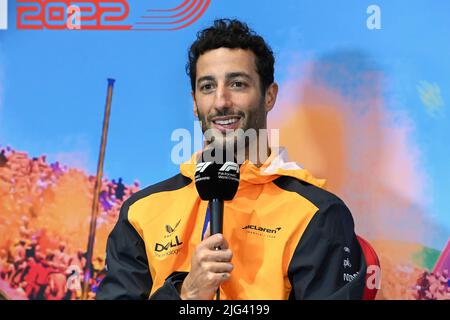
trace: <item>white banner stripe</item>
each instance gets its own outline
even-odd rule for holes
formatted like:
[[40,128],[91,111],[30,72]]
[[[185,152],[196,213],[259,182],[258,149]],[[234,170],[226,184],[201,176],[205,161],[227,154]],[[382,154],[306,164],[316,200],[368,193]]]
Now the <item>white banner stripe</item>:
[[6,30],[7,28],[7,22],[8,12],[7,8],[8,8],[7,4],[7,0],[0,0],[0,30]]

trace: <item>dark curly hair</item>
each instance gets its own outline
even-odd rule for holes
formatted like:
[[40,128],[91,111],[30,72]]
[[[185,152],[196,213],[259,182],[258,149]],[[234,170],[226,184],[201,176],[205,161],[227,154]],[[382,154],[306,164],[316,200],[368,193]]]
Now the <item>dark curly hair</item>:
[[256,55],[256,69],[259,74],[262,92],[264,94],[269,85],[274,82],[274,65],[275,61],[273,51],[263,38],[250,29],[247,24],[235,19],[218,19],[214,21],[213,26],[197,32],[197,38],[191,46],[188,53],[188,62],[186,66],[186,72],[190,78],[192,90],[195,91],[196,69],[197,60],[205,52],[223,47],[232,49],[237,48],[246,50],[250,50]]

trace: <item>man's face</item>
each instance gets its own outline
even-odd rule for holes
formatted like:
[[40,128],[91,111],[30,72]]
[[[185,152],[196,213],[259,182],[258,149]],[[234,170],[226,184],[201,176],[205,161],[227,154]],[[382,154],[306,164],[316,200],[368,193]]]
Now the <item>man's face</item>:
[[271,85],[268,90],[268,94],[263,95],[260,83],[260,79],[256,69],[255,56],[251,50],[220,48],[208,51],[199,57],[196,68],[196,75],[195,92],[193,92],[194,104],[194,112],[201,122],[203,134],[207,129],[214,129],[213,134],[215,143],[225,143],[229,145],[235,141],[236,135],[225,135],[237,129],[245,130],[252,128],[256,130],[266,128],[266,121],[267,113],[274,105],[276,94],[276,84]]

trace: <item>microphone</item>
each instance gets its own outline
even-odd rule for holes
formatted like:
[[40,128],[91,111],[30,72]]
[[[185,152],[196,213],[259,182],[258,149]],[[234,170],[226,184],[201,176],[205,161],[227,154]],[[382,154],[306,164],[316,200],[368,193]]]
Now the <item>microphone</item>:
[[[198,162],[196,166],[195,179],[195,183],[200,199],[209,201],[210,223],[210,235],[222,233],[223,229],[224,200],[232,200],[236,193],[239,185],[240,175],[239,165],[234,161],[214,161],[214,159],[208,159],[209,161],[204,161],[205,157],[203,152],[200,160],[205,162]],[[220,292],[218,288],[217,295],[217,300],[220,300]]]

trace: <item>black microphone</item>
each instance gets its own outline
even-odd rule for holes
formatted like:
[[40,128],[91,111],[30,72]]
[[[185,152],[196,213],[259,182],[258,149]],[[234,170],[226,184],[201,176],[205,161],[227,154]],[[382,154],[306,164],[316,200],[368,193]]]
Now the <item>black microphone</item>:
[[196,167],[195,180],[196,187],[201,199],[209,201],[210,217],[210,227],[211,235],[218,233],[222,233],[223,227],[223,216],[224,200],[232,200],[236,194],[239,184],[240,173],[239,170],[239,165],[233,161],[226,161],[222,163],[211,161],[206,161],[204,162],[199,162]]
[[[195,184],[198,192],[201,199],[209,201],[210,223],[210,235],[222,233],[223,224],[224,200],[232,200],[238,190],[240,175],[239,165],[234,161],[216,161],[212,158],[207,159],[207,158],[203,152],[196,166],[195,179]],[[219,300],[219,289],[217,295],[217,300]]]

